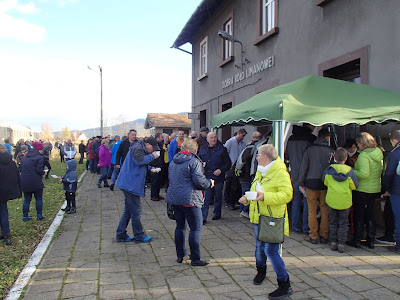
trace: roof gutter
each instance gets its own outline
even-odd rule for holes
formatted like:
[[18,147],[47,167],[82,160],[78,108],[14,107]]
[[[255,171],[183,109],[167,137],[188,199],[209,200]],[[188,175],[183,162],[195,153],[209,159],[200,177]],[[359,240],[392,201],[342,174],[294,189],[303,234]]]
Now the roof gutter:
[[179,47],[172,46],[169,48],[180,50],[181,51],[189,54],[192,55],[192,52],[190,52]]

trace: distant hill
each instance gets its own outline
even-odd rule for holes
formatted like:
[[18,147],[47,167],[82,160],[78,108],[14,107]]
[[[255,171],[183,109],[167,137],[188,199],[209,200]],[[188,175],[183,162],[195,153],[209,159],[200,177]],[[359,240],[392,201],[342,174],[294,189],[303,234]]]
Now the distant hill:
[[[144,137],[150,135],[150,131],[145,129],[144,130],[145,119],[137,119],[133,121],[124,122],[113,126],[104,126],[104,136],[110,135],[111,136],[118,135],[123,136],[127,135],[128,131],[131,129],[137,130],[138,137]],[[74,129],[70,129],[70,133],[76,132],[85,133],[88,138],[95,136],[100,136],[100,127],[95,128],[91,128],[83,130]],[[55,136],[58,136],[62,133],[60,132],[54,132]]]
[[[137,119],[133,121],[126,122],[112,126],[106,127],[104,127],[104,136],[110,135],[111,136],[116,135],[120,135],[121,137],[127,135],[127,134],[130,129],[134,129],[137,130],[139,136],[143,137],[150,134],[149,130],[144,129],[145,119]],[[100,127],[95,127],[97,128],[91,128],[83,130],[79,131],[83,133],[84,133],[89,137],[100,135]]]

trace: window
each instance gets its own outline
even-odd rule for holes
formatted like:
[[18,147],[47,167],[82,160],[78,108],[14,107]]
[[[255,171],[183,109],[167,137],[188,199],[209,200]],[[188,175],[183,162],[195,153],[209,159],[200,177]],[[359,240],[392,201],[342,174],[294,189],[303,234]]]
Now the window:
[[204,126],[208,126],[206,124],[207,119],[206,118],[206,110],[202,110],[201,112],[200,110],[200,128]]
[[[227,40],[224,40],[224,51],[223,60],[225,60],[229,59],[232,55],[232,42]],[[233,34],[232,31],[232,19],[229,19],[224,25],[224,31],[231,35]]]
[[274,21],[275,17],[275,0],[262,0],[261,23],[261,35],[264,35],[275,27]]
[[258,0],[259,18],[259,24],[258,37],[254,43],[256,45],[268,37],[278,33],[277,21],[278,17],[278,0]]
[[205,37],[200,44],[200,69],[198,81],[205,77],[207,76],[207,64],[208,58],[207,60],[208,50],[208,37]]
[[[232,137],[232,128],[230,127],[223,127],[222,130],[221,142],[224,143],[229,139]],[[222,112],[226,111],[227,110],[232,108],[232,102],[230,102],[222,105]]]

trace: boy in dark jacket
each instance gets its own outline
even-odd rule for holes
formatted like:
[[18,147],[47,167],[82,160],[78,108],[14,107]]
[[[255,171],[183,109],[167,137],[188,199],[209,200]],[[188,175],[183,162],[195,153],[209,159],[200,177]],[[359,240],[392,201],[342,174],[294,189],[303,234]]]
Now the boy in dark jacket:
[[69,160],[67,161],[66,162],[67,170],[65,175],[64,176],[59,178],[59,181],[63,183],[63,188],[65,191],[65,193],[67,204],[66,208],[63,210],[69,214],[72,214],[76,212],[76,203],[75,199],[77,187],[78,179],[77,181],[76,166],[76,161],[74,160]]

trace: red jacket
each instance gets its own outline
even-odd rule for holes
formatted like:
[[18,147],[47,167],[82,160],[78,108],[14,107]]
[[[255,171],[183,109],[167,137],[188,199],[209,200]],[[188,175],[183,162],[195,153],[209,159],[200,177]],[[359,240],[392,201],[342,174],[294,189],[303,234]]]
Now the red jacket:
[[88,158],[91,159],[95,159],[94,153],[92,151],[92,145],[94,141],[91,141],[88,146],[89,156]]

